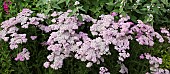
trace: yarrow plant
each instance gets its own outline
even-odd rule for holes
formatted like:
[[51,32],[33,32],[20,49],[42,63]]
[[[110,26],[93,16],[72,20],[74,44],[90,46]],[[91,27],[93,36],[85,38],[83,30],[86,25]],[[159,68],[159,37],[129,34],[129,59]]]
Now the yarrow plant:
[[[26,44],[28,40],[28,38],[26,37],[28,37],[26,33],[21,33],[19,32],[21,28],[22,29],[28,29],[28,26],[31,25],[35,26],[36,27],[40,27],[43,25],[39,25],[39,21],[43,21],[44,17],[42,13],[42,15],[38,14],[40,15],[37,14],[38,17],[30,17],[33,12],[34,11],[32,11],[28,9],[23,9],[22,12],[18,13],[16,17],[13,17],[8,20],[5,21],[1,23],[1,26],[2,30],[0,32],[0,39],[2,39],[6,42],[9,42],[9,46],[11,50],[18,49],[20,49],[19,46],[20,45],[25,43]],[[23,47],[23,51],[19,53],[15,59],[16,61],[20,60],[18,61],[24,61],[24,59],[29,60],[29,56],[30,52],[29,54],[28,49],[24,48]],[[29,37],[33,40],[35,40],[37,36],[31,36]]]
[[[2,22],[1,26],[2,30],[0,32],[0,39],[2,39],[10,44],[10,49],[15,50],[13,49],[18,49],[19,45],[19,44],[23,44],[28,42],[28,39],[34,40],[39,36],[31,35],[29,38],[26,33],[22,33],[21,34],[20,29],[29,29],[30,26],[33,26],[40,29],[40,30],[44,31],[43,34],[48,34],[50,35],[47,40],[41,43],[44,47],[46,44],[48,52],[51,52],[47,57],[48,60],[42,65],[46,68],[50,67],[56,70],[60,68],[62,68],[64,59],[68,58],[69,57],[73,57],[84,62],[87,62],[86,67],[90,67],[94,64],[100,64],[104,62],[104,60],[103,56],[106,55],[111,55],[112,53],[110,52],[109,45],[114,45],[114,49],[118,52],[118,64],[122,66],[119,72],[123,74],[128,72],[128,68],[123,64],[126,60],[127,58],[131,56],[129,52],[126,50],[130,50],[130,41],[132,40],[136,40],[140,45],[144,45],[153,46],[156,38],[160,42],[164,42],[164,40],[162,36],[157,32],[155,32],[153,27],[145,24],[140,20],[139,19],[137,23],[129,22],[130,18],[127,14],[124,18],[122,15],[118,16],[118,14],[114,12],[112,14],[104,15],[104,14],[99,17],[99,19],[95,19],[91,17],[88,15],[76,13],[71,16],[68,15],[72,12],[74,12],[72,10],[68,10],[65,12],[58,12],[54,11],[52,14],[46,15],[42,13],[37,13],[36,16],[32,16],[33,13],[34,12],[28,9],[23,9],[17,16],[3,22]],[[149,62],[151,65],[151,74],[157,73],[158,70],[161,70],[162,73],[168,74],[168,70],[164,71],[163,69],[158,68],[160,63],[161,65],[162,63],[161,58],[159,58],[151,57],[151,55],[147,53],[148,54],[142,54],[142,56],[140,56],[140,60],[145,58],[150,61]],[[29,60],[30,54],[28,50],[30,49],[23,48],[23,51],[19,53],[15,59],[16,61],[21,60],[19,61]],[[90,31],[93,37],[93,38],[89,36],[89,33],[82,32],[80,28],[85,25],[89,22],[93,24],[90,26]],[[107,68],[101,66],[99,74],[110,74]],[[51,24],[44,24],[43,21],[47,21],[45,20],[50,19]],[[76,16],[81,14],[82,20],[81,20]],[[164,30],[160,32],[168,34],[170,33]],[[115,16],[120,18],[119,20],[115,20]]]
[[159,68],[159,65],[162,64],[162,59],[161,58],[152,56],[148,53],[145,53],[140,55],[140,59],[145,59],[149,60],[150,68],[151,73],[150,71],[150,73],[148,72],[145,74],[166,74],[170,74],[170,73],[167,69],[163,69]]
[[109,70],[105,67],[100,67],[100,69],[99,74],[109,74],[111,73],[107,71]]
[[30,54],[30,52],[25,48],[23,48],[23,51],[16,55],[18,56],[15,58],[16,61],[21,60],[19,61],[29,60]]
[[167,39],[168,39],[168,43],[170,43],[170,35],[169,31],[165,28],[161,28],[161,33],[166,35],[167,36],[163,36]]

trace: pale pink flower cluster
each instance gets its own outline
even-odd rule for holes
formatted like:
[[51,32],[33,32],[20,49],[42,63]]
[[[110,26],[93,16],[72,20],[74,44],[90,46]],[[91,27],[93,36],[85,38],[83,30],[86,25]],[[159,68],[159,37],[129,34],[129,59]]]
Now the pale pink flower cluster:
[[107,71],[109,70],[105,67],[100,67],[100,69],[99,74],[109,74],[111,73]]
[[[8,20],[5,21],[1,23],[1,26],[2,30],[0,32],[0,38],[7,42],[9,39],[10,38],[11,38],[10,41],[9,45],[10,43],[10,49],[13,49],[18,48],[18,44],[26,43],[27,41],[26,34],[17,34],[17,33],[19,29],[19,28],[16,27],[17,24],[22,23],[24,18],[30,16],[32,12],[31,10],[27,9],[23,9],[23,11],[17,14],[19,15],[17,17],[13,17]],[[10,37],[7,36],[8,34],[9,36]]]
[[79,49],[77,50],[76,51],[75,57],[76,59],[80,59],[82,61],[90,61],[94,63],[100,64],[100,61],[104,62],[104,58],[103,60],[102,55],[107,55],[111,54],[109,51],[109,46],[105,44],[105,42],[101,39],[103,38],[98,37],[98,38],[91,40],[93,39],[88,39],[90,40],[86,39],[86,41],[83,37],[83,44],[81,41],[80,45],[81,45]]
[[[75,52],[74,56],[76,59],[80,59],[82,61],[88,61],[86,67],[91,67],[93,63],[95,63],[99,64],[101,62],[99,61],[104,61],[104,60],[101,56],[105,54],[110,54],[109,49],[109,47],[104,41],[101,37],[95,38],[97,39],[92,39],[88,37],[88,34],[82,32],[76,33],[75,29],[76,31],[80,25],[81,26],[84,22],[79,21],[77,17],[73,16],[72,17],[68,17],[70,10],[66,11],[68,12],[58,12],[60,13],[54,12],[52,17],[58,17],[51,20],[54,23],[51,25],[49,25],[49,28],[51,28],[52,32],[50,35],[49,40],[48,38],[47,44],[49,45],[47,49],[53,52],[48,56],[47,55],[48,61],[49,62],[53,62],[51,65],[46,62],[44,65],[46,67],[50,67],[46,65],[50,65],[51,68],[56,69],[57,69],[61,68],[63,64],[63,60],[66,58],[71,56],[70,52],[71,53]],[[95,21],[95,19],[93,19],[89,16],[85,15],[82,15],[83,19],[83,21],[89,22],[91,21]]]
[[119,15],[115,12],[112,12],[111,14],[112,16],[116,16]]
[[[12,48],[12,50],[18,48],[18,45],[21,44],[26,43],[28,39],[27,40],[27,35],[25,34],[17,34],[19,33],[19,29],[21,29],[17,27],[20,26],[22,28],[27,29],[30,24],[34,25],[36,27],[43,26],[38,24],[40,23],[38,22],[45,21],[43,20],[47,17],[43,14],[37,14],[37,17],[31,17],[31,14],[34,12],[28,9],[23,9],[22,12],[18,13],[16,17],[13,17],[8,20],[5,21],[1,23],[1,26],[2,30],[0,32],[0,39],[2,39],[7,42],[9,42],[9,46],[11,50]],[[17,60],[23,61],[24,60],[24,56],[25,56],[26,60],[30,59],[28,58],[28,54],[30,53],[26,52],[28,50],[24,48],[23,50],[24,51],[20,53],[16,56],[18,57],[14,59]],[[31,39],[34,40],[36,39],[36,36],[31,36]],[[27,54],[25,55],[23,54]]]
[[[2,30],[0,32],[0,38],[4,40],[4,41],[8,41],[11,36],[12,38],[10,43],[12,48],[12,44],[14,47],[12,49],[17,47],[16,44],[17,43],[17,44],[25,42],[24,43],[27,41],[26,36],[26,34],[17,34],[17,33],[19,30],[19,28],[17,27],[20,23],[21,27],[22,28],[28,28],[28,27],[30,24],[35,25],[35,26],[40,28],[41,29],[45,30],[46,32],[46,30],[47,29],[41,28],[45,26],[41,24],[41,25],[39,25],[40,23],[38,22],[43,21],[44,21],[45,17],[46,18],[48,17],[43,14],[38,13],[37,16],[39,17],[30,17],[33,12],[34,11],[32,11],[28,9],[23,9],[22,12],[18,13],[16,17],[13,17],[8,20],[5,21],[1,23],[1,26]],[[32,39],[34,40],[36,37],[31,36],[31,40]],[[10,37],[7,37],[7,35],[10,35]],[[21,38],[26,38],[24,39]],[[17,40],[19,39],[21,40]],[[16,41],[20,41],[18,42]]]
[[[74,14],[73,16],[68,16],[72,10],[68,10],[67,12],[53,12],[48,18],[48,16],[42,13],[38,13],[35,17],[31,17],[32,11],[28,9],[22,9],[24,10],[17,15],[17,16],[3,22],[2,22],[1,26],[2,30],[0,32],[0,39],[2,39],[7,42],[9,41],[10,47],[10,49],[13,49],[18,48],[18,45],[27,42],[26,34],[18,34],[19,28],[16,26],[20,25],[22,29],[23,28],[26,29],[31,25],[38,28],[46,33],[50,33],[48,40],[40,44],[44,45],[48,45],[47,50],[52,51],[50,52],[52,53],[47,56],[48,61],[47,61],[42,65],[46,68],[50,67],[57,70],[57,69],[62,68],[63,64],[63,60],[67,58],[68,57],[73,57],[80,60],[85,62],[86,60],[87,64],[86,67],[91,67],[95,62],[95,64],[99,64],[104,61],[103,55],[109,55],[111,54],[109,50],[109,45],[114,45],[115,50],[117,50],[119,54],[118,58],[118,62],[121,66],[120,73],[128,73],[128,70],[123,63],[124,62],[126,58],[130,57],[130,54],[126,51],[130,49],[130,40],[136,39],[137,42],[142,45],[146,45],[153,46],[155,37],[160,41],[158,42],[164,42],[164,40],[162,36],[158,33],[154,31],[153,27],[144,24],[142,21],[138,20],[137,24],[131,23],[133,22],[128,22],[130,19],[129,15],[124,17],[120,14],[120,18],[117,22],[113,17],[118,15],[114,12],[112,14],[108,15],[101,15],[99,19],[94,19],[88,15],[81,14],[83,22],[79,20],[76,16],[80,14]],[[168,74],[168,70],[164,70],[159,68],[159,64],[162,64],[162,59],[160,58],[151,57],[149,54],[142,54],[139,59],[144,59],[144,58],[148,59],[151,65],[151,71],[153,71],[153,73],[159,73]],[[84,25],[88,22],[92,22],[93,26],[90,26],[90,30],[92,34],[95,38],[90,38],[87,33],[82,32],[78,30],[80,26]],[[25,47],[22,52],[18,54],[16,58],[14,59],[17,60],[24,61],[24,59],[28,60],[29,58],[29,53],[28,51]],[[49,26],[43,25],[43,21],[46,19],[50,19],[49,17],[53,18],[51,20],[52,24],[51,25],[47,24]],[[170,34],[167,30],[162,28],[161,33],[165,33],[170,43]],[[102,67],[100,73],[101,74],[110,74],[107,69],[107,68]],[[30,36],[31,40],[35,40],[38,36]],[[135,36],[134,38],[132,37]]]
[[14,59],[17,61],[19,60],[20,61],[29,60],[30,56],[30,52],[25,48],[22,49],[24,50],[16,55],[18,56]]
[[154,38],[155,36],[158,40],[159,38],[159,42],[164,42],[164,39],[163,38],[159,33],[155,32],[153,27],[148,25],[145,25],[141,20],[137,20],[138,22],[138,24],[133,27],[132,26],[132,31],[137,33],[136,37],[136,41],[140,42],[138,43],[142,45],[146,45],[153,46],[154,44]]
[[50,62],[46,62],[42,65],[46,68],[48,68],[50,64]]
[[30,36],[31,39],[34,40],[38,37],[36,36]]
[[47,49],[52,52],[51,54],[47,56],[48,62],[45,62],[44,65],[46,68],[50,66],[50,67],[54,69],[58,69],[62,67],[63,63],[63,60],[66,58],[71,56],[70,54],[71,52],[75,52],[79,47],[76,43],[78,40],[79,42],[78,34],[75,33],[75,29],[78,29],[78,18],[74,17],[76,16],[70,17],[68,17],[70,11],[66,11],[68,12],[62,12],[58,13],[54,12],[53,15],[53,17],[58,17],[56,18],[55,18],[51,21],[55,24],[49,25],[49,27],[52,31],[48,40],[47,41],[48,47]]
[[168,36],[170,36],[170,35],[169,31],[165,28],[161,28],[161,33],[163,33],[167,35]]
[[18,48],[18,44],[26,43],[27,41],[26,34],[20,34],[15,33],[11,34],[12,39],[11,37],[9,44],[10,44],[10,49],[13,49]]
[[[91,30],[92,35],[97,36],[102,36],[103,40],[105,41],[107,45],[112,44],[113,44],[115,48],[119,53],[119,57],[118,55],[119,62],[123,62],[126,58],[130,57],[130,55],[126,50],[131,48],[129,48],[130,42],[130,40],[134,39],[142,45],[146,45],[153,46],[154,44],[154,37],[156,37],[159,41],[160,42],[164,42],[164,40],[162,36],[158,33],[154,31],[153,27],[149,26],[150,25],[146,25],[140,20],[136,20],[139,22],[136,24],[127,21],[131,18],[129,16],[123,17],[120,14],[120,19],[116,22],[114,19],[115,12],[114,15],[102,15],[100,16],[100,20],[97,20],[90,28],[90,32]],[[128,72],[126,67],[122,65],[121,69],[121,73]],[[135,38],[132,38],[132,36],[135,36]],[[125,72],[122,72],[123,71]]]
[[129,16],[125,17],[122,17],[117,23],[114,19],[113,15],[102,15],[100,16],[101,20],[97,20],[97,22],[93,24],[90,28],[91,33],[94,35],[102,36],[103,40],[105,41],[107,45],[111,44],[115,45],[115,49],[119,52],[119,58],[117,58],[121,61],[124,61],[125,58],[130,57],[130,55],[127,51],[126,53],[126,49],[130,49],[129,46],[129,40],[133,39],[132,38],[132,36],[128,33],[131,33],[130,28],[130,27],[133,23],[128,22],[124,22],[126,21],[131,18]]
[[161,32],[162,34],[166,34],[166,36],[163,36],[168,39],[168,43],[170,43],[170,35],[169,31],[165,28],[161,28]]
[[162,59],[161,58],[152,56],[148,53],[145,53],[140,55],[140,59],[145,59],[149,60],[150,68],[151,73],[150,71],[150,73],[148,72],[145,74],[166,74],[170,74],[170,73],[167,69],[163,69],[159,68],[159,65],[162,64]]
[[[136,40],[137,42],[138,40],[139,44],[153,46],[154,42],[153,41],[154,37],[158,38],[160,43],[161,42],[165,41],[164,40],[160,34],[154,31],[153,27],[144,24],[142,21],[138,20],[138,24],[136,26],[135,24],[131,22],[127,22],[130,18],[129,16],[123,17],[116,22],[114,19],[113,15],[101,15],[100,18],[102,19],[98,20],[94,19],[87,15],[81,14],[84,21],[88,22],[92,21],[94,23],[93,24],[90,28],[92,35],[97,36],[101,36],[94,39],[89,38],[87,34],[82,32],[76,33],[75,32],[78,28],[78,26],[85,24],[84,22],[80,22],[75,16],[71,17],[66,16],[72,11],[68,11],[66,12],[55,12],[50,16],[54,17],[58,17],[51,20],[54,23],[51,25],[49,25],[49,29],[50,27],[52,31],[56,31],[51,33],[49,38],[47,42],[49,45],[47,49],[54,51],[47,57],[49,62],[45,62],[44,65],[46,68],[50,66],[51,68],[58,69],[62,67],[64,59],[71,56],[70,53],[74,52],[76,54],[73,54],[76,59],[80,59],[82,61],[88,61],[86,67],[90,67],[95,63],[100,64],[101,61],[104,62],[104,59],[100,56],[104,55],[108,55],[112,53],[109,52],[109,44],[111,44],[115,45],[115,49],[119,52],[119,57],[118,55],[119,62],[123,62],[127,57],[130,57],[130,54],[125,50],[130,49],[130,42],[133,38],[131,37],[135,35]],[[118,63],[122,66],[121,67],[120,73],[128,73],[128,70],[123,63]],[[49,63],[53,62],[51,65]],[[56,58],[57,60],[54,59]]]

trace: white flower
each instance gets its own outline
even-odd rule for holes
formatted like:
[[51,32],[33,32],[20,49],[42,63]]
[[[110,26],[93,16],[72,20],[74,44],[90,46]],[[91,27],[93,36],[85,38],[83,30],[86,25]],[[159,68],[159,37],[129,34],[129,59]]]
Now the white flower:
[[93,64],[94,63],[88,62],[86,66],[87,67],[91,67]]
[[54,19],[50,20],[54,23],[56,22],[56,19]]
[[81,3],[78,1],[76,1],[74,5],[79,5]]
[[50,15],[53,17],[57,16],[57,12],[55,11]]
[[136,3],[139,4],[140,0],[137,0]]

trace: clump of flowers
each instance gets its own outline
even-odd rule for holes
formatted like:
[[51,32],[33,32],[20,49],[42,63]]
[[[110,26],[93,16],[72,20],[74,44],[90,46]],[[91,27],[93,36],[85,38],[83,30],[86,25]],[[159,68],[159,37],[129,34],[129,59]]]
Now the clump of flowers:
[[34,40],[38,37],[36,36],[30,36],[31,39]]
[[76,51],[75,58],[80,59],[82,61],[90,61],[94,63],[100,64],[101,61],[104,62],[104,58],[103,60],[102,55],[109,55],[110,54],[109,50],[109,46],[105,44],[106,43],[102,40],[103,39],[99,37],[97,38],[92,40],[90,39],[88,40],[87,38],[86,41],[84,37],[83,39],[83,43],[81,43],[81,45],[79,49],[77,50]]
[[16,55],[18,56],[14,59],[17,61],[19,60],[20,61],[29,60],[30,56],[30,52],[27,50],[29,49],[23,48],[23,51]]
[[10,43],[10,49],[14,49],[18,48],[18,44],[26,43],[27,41],[26,34],[20,34],[15,33],[11,34],[12,39],[11,37],[10,41],[9,45]]
[[[132,23],[127,21],[131,18],[129,16],[123,17],[120,14],[120,19],[116,22],[114,19],[115,13],[114,13],[110,15],[102,15],[100,16],[100,20],[97,20],[90,28],[90,32],[91,30],[92,35],[97,36],[102,36],[102,38],[106,43],[107,45],[112,44],[113,44],[115,48],[119,53],[119,54],[118,58],[120,62],[124,62],[125,59],[131,56],[130,55],[126,50],[131,48],[129,46],[130,44],[130,40],[132,40],[134,39],[142,45],[146,45],[153,46],[154,44],[154,38],[155,36],[158,40],[159,38],[159,42],[164,42],[164,40],[162,36],[157,32],[154,31],[153,27],[149,26],[150,25],[146,25],[140,20],[139,19],[137,24]],[[122,73],[128,72],[127,68],[123,65],[120,72]],[[126,68],[127,69],[123,72],[122,71]],[[135,36],[135,38],[132,37]]]
[[158,40],[159,38],[159,42],[164,42],[164,40],[162,36],[157,32],[154,31],[153,27],[149,26],[150,25],[146,25],[140,20],[138,20],[138,24],[133,27],[132,26],[132,31],[133,31],[137,33],[136,36],[136,41],[140,42],[138,43],[142,45],[146,45],[153,46],[154,44],[154,38],[155,36]]
[[109,74],[111,73],[107,71],[109,70],[105,67],[100,67],[100,69],[99,74]]
[[[49,29],[50,27],[52,31],[55,31],[50,34],[49,40],[48,38],[47,44],[49,45],[47,49],[52,51],[52,53],[47,57],[48,59],[48,61],[53,62],[50,66],[52,68],[56,69],[61,68],[63,64],[63,60],[66,58],[71,56],[70,52],[71,53],[75,52],[75,56],[73,56],[77,59],[79,59],[82,61],[92,61],[86,64],[88,65],[85,67],[91,67],[92,63],[100,63],[100,60],[98,59],[102,59],[101,56],[102,55],[106,54],[109,50],[109,48],[105,43],[100,37],[95,39],[92,39],[87,36],[88,34],[82,32],[76,33],[75,29],[76,31],[80,25],[81,26],[84,23],[80,21],[79,21],[77,17],[76,16],[68,17],[68,16],[71,11],[69,10],[66,12],[62,12],[58,13],[54,12],[53,15],[56,15],[52,17],[58,17],[51,20],[54,23],[51,25],[49,25]],[[88,22],[94,20],[88,16],[82,14],[83,20]],[[46,66],[44,67],[50,67],[48,66],[44,65]],[[43,63],[46,64],[48,63]]]
[[168,39],[168,43],[170,43],[170,35],[169,31],[165,28],[161,28],[161,33],[166,35],[167,36],[163,36],[167,39]]
[[151,73],[150,71],[150,73],[148,72],[145,74],[166,74],[170,74],[170,73],[167,69],[163,69],[159,68],[159,65],[162,64],[162,59],[161,58],[152,56],[148,53],[145,53],[140,55],[141,59],[145,59],[149,60],[150,68]]
[[[112,54],[110,52],[109,45],[114,45],[115,51],[116,49],[119,54],[118,59],[118,64],[121,65],[120,73],[125,74],[123,73],[128,73],[128,69],[127,68],[123,63],[129,56],[130,58],[130,53],[126,50],[130,50],[130,41],[134,39],[141,45],[145,45],[152,46],[154,45],[154,39],[157,38],[160,42],[164,42],[163,38],[159,33],[154,31],[153,27],[150,26],[145,24],[141,21],[137,19],[138,23],[136,24],[132,23],[134,22],[129,22],[130,18],[128,15],[124,17],[121,15],[119,16],[120,18],[117,22],[114,17],[118,15],[114,11],[112,14],[106,15],[101,15],[99,19],[95,19],[89,16],[90,15],[80,14],[82,16],[82,20],[84,21],[80,21],[77,16],[78,14],[77,13],[72,16],[68,16],[72,11],[73,10],[69,10],[65,12],[54,12],[48,16],[42,13],[36,13],[38,14],[34,17],[30,15],[34,12],[28,9],[22,9],[24,10],[17,15],[17,16],[3,22],[2,22],[1,26],[2,30],[0,32],[0,39],[2,39],[10,44],[10,49],[17,49],[19,44],[22,44],[27,42],[28,41],[27,37],[28,37],[25,33],[21,33],[18,31],[22,28],[23,29],[29,29],[29,25],[30,26],[36,27],[43,31],[45,31],[41,33],[50,34],[48,40],[41,43],[44,47],[45,44],[50,53],[51,52],[47,57],[48,60],[42,65],[46,68],[50,67],[56,70],[63,67],[63,60],[69,57],[73,57],[87,63],[86,67],[90,67],[94,64],[99,64],[104,61],[103,55],[108,55]],[[163,70],[159,68],[159,64],[163,64],[161,58],[156,57],[152,57],[147,53],[140,55],[140,59],[144,59],[144,58],[148,59],[150,64],[151,64],[151,73],[158,73],[156,72],[168,74],[168,70]],[[15,59],[16,61],[21,60],[19,61],[29,60],[29,54],[30,54],[26,48],[24,48],[22,52],[19,53]],[[86,33],[79,30],[79,29],[82,25],[86,25],[87,22],[92,22],[92,26],[90,26],[90,31],[94,38],[92,38]],[[107,68],[101,66],[99,74],[110,74]],[[45,24],[41,23],[47,19],[51,19],[52,24]],[[168,30],[162,29],[161,33],[166,33],[169,37],[169,32],[167,31]],[[37,36],[31,35],[29,38],[34,41],[37,37]]]
[[[21,28],[26,29],[28,29],[29,25],[34,25],[36,27],[42,26],[43,25],[39,25],[39,22],[44,20],[44,18],[43,14],[39,15],[41,14],[37,15],[39,17],[31,17],[31,14],[34,12],[28,9],[23,9],[22,12],[18,13],[16,17],[13,17],[8,20],[5,21],[1,23],[1,26],[2,30],[0,32],[0,39],[2,39],[6,42],[9,42],[9,45],[10,49],[17,49],[21,43],[22,44],[27,43],[28,39],[26,38],[28,37],[26,33],[21,33],[20,30]],[[28,49],[24,48],[22,52],[19,53],[15,59],[16,61],[21,60],[19,61],[29,60],[29,56],[30,52],[29,54]],[[36,36],[31,36],[30,38],[33,40],[37,39],[36,38]]]
[[22,23],[24,20],[21,20],[25,18],[26,18],[31,15],[32,11],[28,9],[22,9],[24,10],[20,13],[19,13],[17,17],[13,17],[8,20],[7,20],[3,22],[2,22],[1,26],[2,30],[0,32],[0,38],[7,42],[8,42],[9,38],[10,40],[10,44],[9,42],[10,46],[10,49],[14,49],[18,48],[18,44],[26,43],[27,41],[26,34],[20,34],[16,33],[20,30],[19,29],[16,24]]
[[106,45],[112,44],[115,45],[115,49],[119,52],[119,60],[121,61],[125,61],[123,60],[131,55],[125,51],[127,50],[125,49],[129,49],[129,40],[133,38],[132,37],[129,33],[130,33],[130,30],[129,29],[132,24],[132,23],[127,22],[125,24],[125,20],[126,21],[129,19],[129,16],[121,18],[118,22],[115,21],[113,16],[111,15],[102,15],[100,16],[101,20],[99,20],[90,27],[90,29],[93,35],[103,36],[102,37],[104,41],[105,41]]
[[[51,32],[49,39],[47,41],[48,47],[47,49],[52,52],[51,54],[47,56],[49,62],[51,62],[51,64],[49,64],[51,68],[56,69],[61,68],[63,64],[63,60],[66,58],[71,56],[70,54],[71,52],[75,52],[79,47],[79,46],[75,44],[78,42],[79,42],[78,34],[75,33],[75,30],[79,28],[78,27],[79,23],[78,18],[74,17],[76,16],[68,17],[70,10],[66,11],[68,12],[62,12],[58,13],[54,12],[53,15],[55,14],[54,18],[55,17],[58,17],[51,20],[54,23],[51,25],[49,25],[49,28],[52,29],[50,30],[55,32]],[[46,67],[50,67],[45,65],[48,63],[47,62],[46,62],[44,66]]]

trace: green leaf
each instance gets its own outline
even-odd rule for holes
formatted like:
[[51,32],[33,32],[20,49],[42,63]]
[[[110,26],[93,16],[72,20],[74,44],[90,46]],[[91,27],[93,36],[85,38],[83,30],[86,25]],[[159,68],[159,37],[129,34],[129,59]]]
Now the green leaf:
[[114,3],[112,2],[106,3],[108,6],[114,6]]
[[147,16],[145,16],[144,19],[144,21],[142,22],[146,23],[149,22],[147,21],[149,17]]
[[90,6],[87,5],[83,6],[83,8],[85,11],[86,14],[89,9],[89,7]]
[[56,5],[52,5],[52,7],[58,9],[62,9],[57,5],[59,4],[54,4]]
[[143,9],[139,9],[142,11],[147,11],[147,8],[141,8]]
[[52,3],[54,3],[58,2],[58,0],[51,0]]
[[120,8],[119,11],[119,13],[122,13],[123,12],[123,8]]
[[131,3],[134,1],[130,0]]
[[168,0],[160,0],[164,3],[162,4],[168,5]]
[[136,23],[137,21],[135,20],[137,20],[136,16],[130,15],[132,16],[130,16],[132,21]]
[[45,12],[43,13],[48,14],[50,10],[50,9],[48,9],[43,11]]
[[143,7],[151,6],[150,5],[150,4],[144,4]]
[[60,0],[56,3],[59,4],[60,4],[66,1],[67,0]]
[[41,1],[38,1],[37,5],[36,3],[36,7],[39,7],[40,5],[44,5],[43,4]]
[[126,16],[126,12],[124,12],[120,13],[124,16]]
[[2,16],[2,12],[0,12],[0,18]]
[[81,15],[78,15],[77,18],[81,21],[83,21],[83,19]]
[[85,12],[86,12],[83,8],[83,6],[78,6],[80,7],[76,7],[79,9]]
[[37,8],[32,8],[32,10],[40,10]]
[[155,3],[159,0],[152,0],[151,3]]
[[106,8],[108,11],[112,11],[113,10],[113,6],[107,6]]
[[136,13],[143,14],[141,11],[137,10],[134,11],[138,12]]
[[138,7],[138,5],[135,5],[135,7],[134,5],[132,9],[137,9]]
[[89,10],[92,11],[94,13],[96,13],[100,11],[101,9],[101,7],[93,7]]
[[120,7],[122,4],[119,3],[114,6],[116,7]]
[[119,10],[120,9],[114,9],[113,12],[117,12],[118,14]]
[[77,8],[74,8],[72,12],[68,15],[69,17],[75,14],[78,10]]
[[66,6],[69,4],[70,0],[66,0]]

